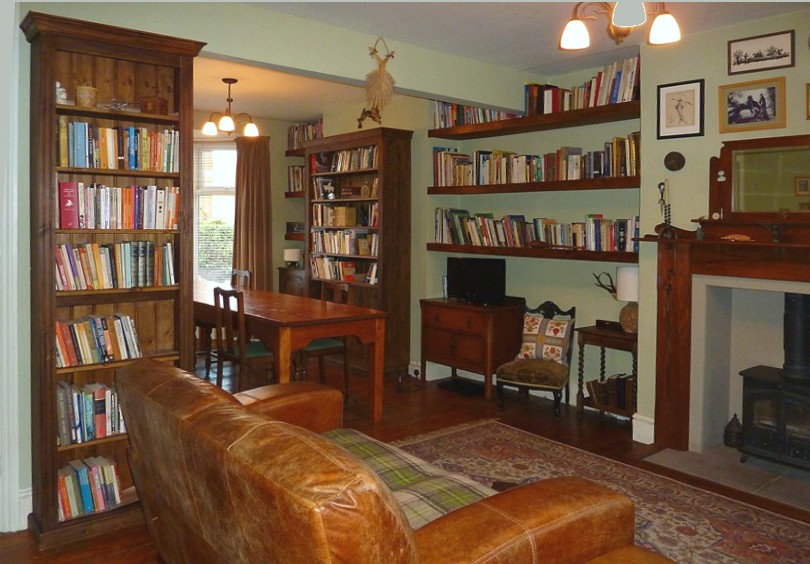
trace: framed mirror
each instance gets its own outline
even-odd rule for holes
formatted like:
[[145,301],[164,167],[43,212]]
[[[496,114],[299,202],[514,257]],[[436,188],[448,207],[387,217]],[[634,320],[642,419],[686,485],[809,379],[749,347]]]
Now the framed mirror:
[[715,221],[749,221],[810,222],[810,135],[796,135],[724,142],[719,157],[712,157],[710,167],[710,220]]

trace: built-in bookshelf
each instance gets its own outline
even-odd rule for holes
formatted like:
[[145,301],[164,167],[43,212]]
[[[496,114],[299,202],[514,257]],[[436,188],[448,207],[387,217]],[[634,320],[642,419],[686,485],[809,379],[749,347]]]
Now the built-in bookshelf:
[[[639,128],[640,106],[638,99],[638,57],[608,65],[589,82],[566,90],[550,85],[526,85],[527,116],[429,130],[428,137],[462,142],[453,146],[433,146],[434,185],[427,188],[429,195],[475,196],[480,195],[639,189],[641,149]],[[435,207],[433,241],[426,244],[429,251],[590,261],[637,262],[638,208],[628,211],[627,216],[611,218],[591,209],[584,211],[580,218],[560,220],[554,217],[554,210],[544,210],[543,217],[530,217],[520,210],[496,217],[487,209],[474,209],[474,199],[464,199],[451,208]],[[473,140],[623,121],[630,123],[627,134],[606,139],[597,147],[562,146],[553,151],[508,151],[464,143]]]
[[[128,440],[117,404],[115,369],[143,355],[193,369],[192,279],[185,274],[193,271],[192,242],[192,154],[193,60],[204,43],[30,12],[20,25],[31,45],[31,247],[32,501],[31,528],[40,547],[54,547],[144,521],[126,456]],[[76,88],[89,85],[95,88],[96,99],[85,106],[77,105]]]
[[[410,310],[410,181],[411,173],[410,148],[412,132],[388,128],[377,128],[308,141],[306,145],[307,187],[306,262],[310,284],[317,285],[323,281],[342,280],[352,286],[351,299],[356,304],[386,311],[385,370],[406,372],[409,360]],[[309,295],[318,295],[317,287],[312,287]]]

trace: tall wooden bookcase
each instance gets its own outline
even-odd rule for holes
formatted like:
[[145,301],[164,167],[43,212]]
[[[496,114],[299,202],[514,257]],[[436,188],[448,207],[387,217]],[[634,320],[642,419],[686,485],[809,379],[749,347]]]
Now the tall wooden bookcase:
[[[410,351],[411,144],[412,132],[389,128],[377,128],[306,141],[306,163],[308,175],[306,228],[307,238],[307,269],[311,284],[316,285],[325,279],[340,279],[350,284],[352,304],[386,311],[385,372],[399,376],[407,372]],[[353,361],[359,360],[363,355],[353,354]]]
[[[115,369],[129,361],[108,362],[57,368],[56,323],[92,315],[110,316],[117,313],[129,315],[136,325],[142,354],[190,369],[193,364],[193,352],[192,159],[193,57],[198,54],[204,43],[31,12],[20,25],[31,45],[31,119],[30,123],[31,207],[31,338],[33,510],[28,522],[41,547],[60,545],[136,523],[143,519],[126,458],[127,436],[120,434],[76,444],[60,444],[58,433],[57,389],[62,381],[79,387],[91,383],[113,384]],[[95,290],[56,290],[55,250],[58,245],[111,244],[131,241],[145,241],[173,247],[176,283],[157,286]],[[96,183],[111,186],[151,185],[179,187],[179,209],[177,229],[70,229],[60,228],[59,182]],[[168,172],[157,172],[154,167],[124,164],[110,169],[65,166],[59,152],[59,123],[82,121],[94,128],[136,127],[149,132],[175,131],[180,144],[175,163]],[[117,463],[123,502],[115,508],[60,520],[57,474],[69,461],[102,455]],[[58,81],[73,99],[77,86],[89,84],[97,89],[97,105],[83,108],[55,98]],[[149,113],[135,109],[135,102],[147,97],[166,99],[168,106]],[[127,103],[126,107],[110,105],[114,100]]]

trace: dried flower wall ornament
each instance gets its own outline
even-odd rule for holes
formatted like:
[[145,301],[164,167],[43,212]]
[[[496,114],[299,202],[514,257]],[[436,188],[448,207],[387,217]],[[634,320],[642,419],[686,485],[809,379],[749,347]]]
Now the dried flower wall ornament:
[[[382,122],[381,112],[393,96],[395,82],[392,76],[386,69],[387,62],[394,57],[394,52],[389,50],[385,41],[382,37],[378,37],[373,46],[369,48],[370,56],[376,60],[378,68],[366,74],[366,97],[369,106],[362,111],[358,121],[358,128],[362,128],[362,122],[368,117],[377,123]],[[386,51],[384,57],[380,56],[376,46],[381,42]]]

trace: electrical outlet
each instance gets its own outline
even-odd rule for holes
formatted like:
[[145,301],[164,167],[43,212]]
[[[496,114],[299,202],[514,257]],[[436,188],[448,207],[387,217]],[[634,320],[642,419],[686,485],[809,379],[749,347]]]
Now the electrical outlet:
[[408,372],[411,377],[417,378],[421,376],[420,369],[420,364],[416,362],[409,362]]

